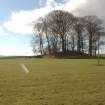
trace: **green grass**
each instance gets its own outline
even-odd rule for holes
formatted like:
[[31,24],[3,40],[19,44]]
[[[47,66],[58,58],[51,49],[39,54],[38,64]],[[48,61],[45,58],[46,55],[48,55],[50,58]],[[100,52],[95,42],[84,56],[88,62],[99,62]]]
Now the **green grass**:
[[[74,59],[70,60],[44,59],[7,59],[3,60],[0,60],[0,105],[105,105],[105,66],[97,66],[97,61],[95,60],[86,60]],[[29,74],[25,74],[25,73],[20,66],[20,63],[24,63],[29,69],[30,73]],[[104,64],[104,59],[103,62]]]

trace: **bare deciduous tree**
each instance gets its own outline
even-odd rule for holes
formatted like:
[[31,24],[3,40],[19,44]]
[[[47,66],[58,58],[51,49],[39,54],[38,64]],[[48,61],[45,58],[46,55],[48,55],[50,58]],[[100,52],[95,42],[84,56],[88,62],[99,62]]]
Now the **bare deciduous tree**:
[[44,18],[39,18],[37,22],[35,23],[34,30],[35,32],[33,38],[34,40],[36,37],[36,35],[39,39],[39,41],[40,49],[39,47],[41,55],[43,54],[43,34],[42,34],[44,29],[43,26],[44,28],[42,20]]
[[65,11],[58,10],[50,12],[47,16],[48,22],[48,26],[50,31],[54,36],[55,40],[57,37],[60,37],[62,42],[62,50],[63,54],[66,53],[66,48],[67,38],[67,34],[73,25],[74,20],[74,16],[71,14]]
[[89,39],[89,55],[91,56],[93,54],[93,50],[95,50],[96,52],[97,47],[96,49],[96,45],[98,37],[96,33],[101,31],[102,29],[103,31],[102,22],[102,21],[95,16],[87,16],[85,17],[86,23],[86,30],[88,31]]

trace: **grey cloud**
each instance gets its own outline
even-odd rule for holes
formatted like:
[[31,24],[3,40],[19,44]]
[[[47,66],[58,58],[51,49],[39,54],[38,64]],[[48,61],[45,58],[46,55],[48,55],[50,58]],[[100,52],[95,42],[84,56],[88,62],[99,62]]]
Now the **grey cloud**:
[[105,0],[87,0],[87,3],[83,5],[81,5],[75,10],[73,12],[78,15],[84,15],[82,16],[87,15],[96,15],[100,18],[101,18],[105,20],[105,11],[104,13],[105,9]]

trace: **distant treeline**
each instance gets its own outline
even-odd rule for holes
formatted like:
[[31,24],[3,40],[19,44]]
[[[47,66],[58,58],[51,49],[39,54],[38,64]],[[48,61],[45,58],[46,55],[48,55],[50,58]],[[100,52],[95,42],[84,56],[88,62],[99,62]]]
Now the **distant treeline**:
[[25,58],[43,58],[43,56],[42,55],[38,55],[36,56],[4,56],[0,57],[0,59],[15,59],[20,58],[18,59]]
[[74,55],[81,56],[79,55],[88,56],[86,55],[92,56],[96,56],[97,52],[98,49],[99,51],[99,46],[102,44],[104,44],[104,42],[98,40],[101,38],[99,37],[104,35],[104,29],[102,20],[97,18],[96,16],[92,16],[78,17],[74,16],[73,14],[66,11],[59,10],[55,10],[42,17],[40,17],[34,24],[34,33],[32,43],[34,53],[37,53],[43,55],[48,55],[67,56],[71,56],[69,55],[76,56]]
[[[73,55],[67,55],[69,56],[65,55],[66,56],[63,55],[62,57],[62,53],[59,53],[53,56],[54,55],[43,55],[29,56],[6,56],[0,57],[1,61],[3,59],[30,59],[37,58],[35,59],[39,58],[37,59],[47,58],[51,58],[64,59],[97,59],[97,56],[90,56],[87,54],[75,55],[77,54]],[[101,60],[102,59],[105,59],[105,56],[104,55],[100,55]]]

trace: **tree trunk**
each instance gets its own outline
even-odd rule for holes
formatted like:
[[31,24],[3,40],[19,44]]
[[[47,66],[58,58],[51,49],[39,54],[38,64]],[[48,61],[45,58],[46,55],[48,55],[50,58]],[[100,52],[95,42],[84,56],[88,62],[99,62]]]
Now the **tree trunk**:
[[67,47],[67,51],[69,51],[69,41],[67,37],[66,41]]
[[92,35],[90,33],[89,40],[89,55],[92,56]]
[[42,56],[43,54],[43,40],[41,36],[41,34],[39,34],[40,38],[40,52]]
[[78,34],[77,45],[77,52],[80,53],[81,46],[80,43],[80,32],[78,30]]
[[74,34],[72,37],[72,51],[74,52],[75,45],[74,40]]
[[65,50],[65,41],[63,37],[62,38],[62,52],[64,56],[65,54],[66,51]]
[[84,45],[83,40],[83,36],[81,36],[81,52],[84,52]]

